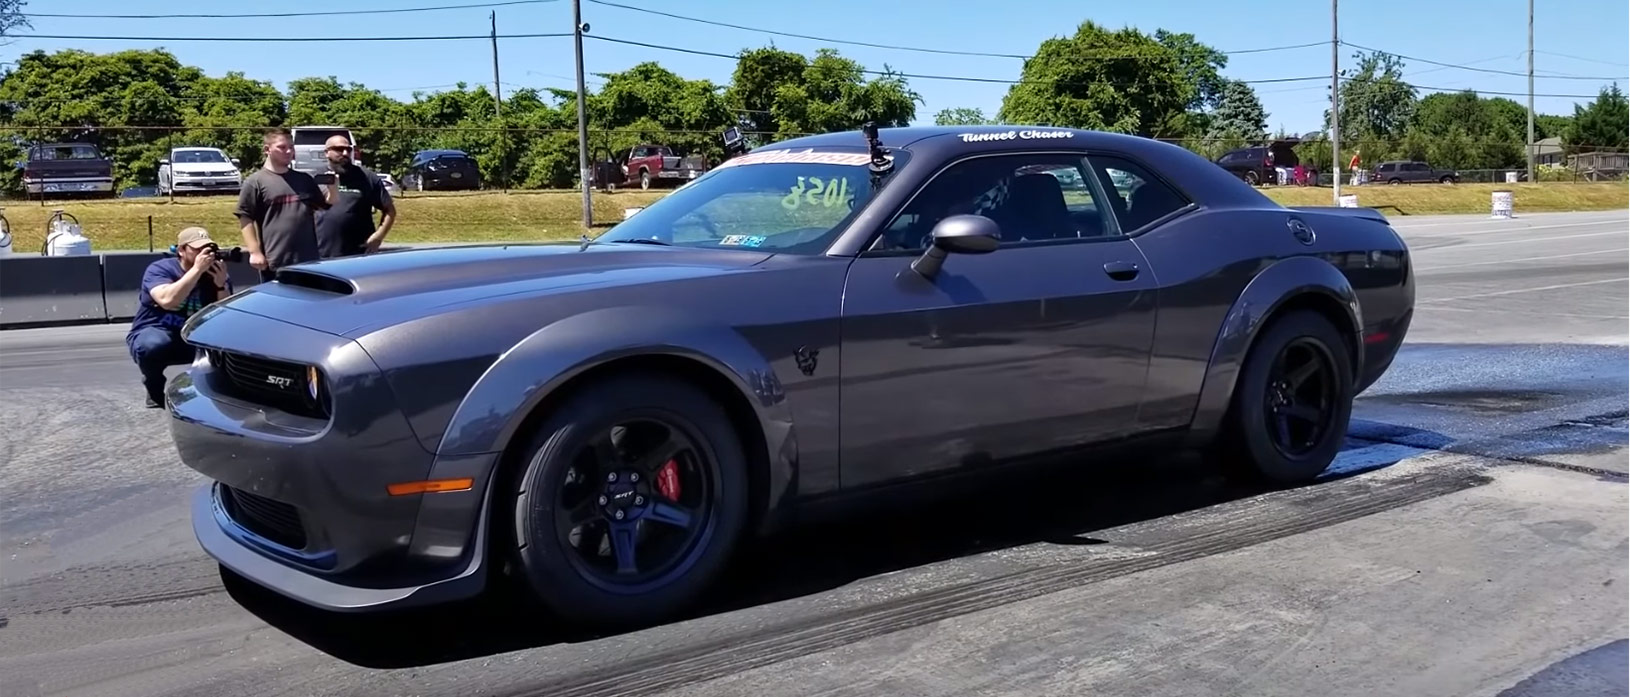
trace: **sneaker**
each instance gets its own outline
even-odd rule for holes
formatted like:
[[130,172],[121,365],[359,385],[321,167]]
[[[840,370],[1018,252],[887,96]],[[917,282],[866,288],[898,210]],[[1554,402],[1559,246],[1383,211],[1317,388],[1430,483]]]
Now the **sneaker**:
[[163,406],[160,402],[156,400],[150,395],[147,395],[145,402],[145,406],[148,408],[159,408]]

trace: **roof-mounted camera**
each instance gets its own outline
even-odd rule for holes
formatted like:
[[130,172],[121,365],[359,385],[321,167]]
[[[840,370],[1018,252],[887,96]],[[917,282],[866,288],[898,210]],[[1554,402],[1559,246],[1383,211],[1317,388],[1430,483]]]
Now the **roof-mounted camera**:
[[878,130],[873,122],[869,121],[862,124],[862,130],[870,151],[870,160],[869,169],[875,177],[880,176],[892,170],[894,161],[888,157],[889,151],[880,144]]

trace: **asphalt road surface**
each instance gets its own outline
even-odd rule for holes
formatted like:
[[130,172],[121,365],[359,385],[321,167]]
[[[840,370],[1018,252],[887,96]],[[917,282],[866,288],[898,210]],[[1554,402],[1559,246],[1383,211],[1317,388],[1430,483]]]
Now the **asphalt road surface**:
[[1328,482],[1274,493],[1231,488],[1185,461],[1113,463],[1010,478],[936,502],[789,534],[750,550],[707,609],[688,620],[612,636],[589,636],[491,602],[377,618],[326,617],[223,578],[192,540],[183,496],[200,479],[175,462],[161,411],[146,409],[118,326],[0,332],[0,532],[0,682],[6,695],[641,695],[1437,695],[1533,697],[1625,695],[1627,592],[1627,218],[1618,213],[1396,219],[1415,251],[1420,278],[1419,312],[1408,342],[1391,374],[1359,399],[1349,445]]

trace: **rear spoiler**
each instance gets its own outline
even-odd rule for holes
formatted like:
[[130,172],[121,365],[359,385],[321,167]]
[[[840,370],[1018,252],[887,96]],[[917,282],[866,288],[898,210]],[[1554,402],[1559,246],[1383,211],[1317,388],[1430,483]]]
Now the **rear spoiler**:
[[1378,209],[1367,207],[1313,206],[1288,206],[1289,210],[1335,215],[1365,219],[1386,224],[1390,224],[1387,218]]

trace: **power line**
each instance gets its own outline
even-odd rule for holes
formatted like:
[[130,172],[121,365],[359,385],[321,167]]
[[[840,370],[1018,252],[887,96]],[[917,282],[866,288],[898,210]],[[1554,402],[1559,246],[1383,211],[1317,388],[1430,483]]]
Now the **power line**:
[[1534,51],[1538,53],[1549,55],[1585,62],[1596,63],[1617,67],[1625,67],[1624,63],[1616,63],[1566,54],[1547,51]]
[[325,16],[390,14],[480,8],[552,3],[560,0],[509,0],[499,2],[423,7],[305,12],[225,14],[151,14],[131,15],[97,14],[33,13],[22,13],[24,17],[37,18],[110,19],[218,19],[241,18],[279,18]]
[[[1044,80],[1016,80],[882,71],[861,68],[860,72],[871,75],[917,79],[1016,85],[1023,84],[1049,84],[1058,85],[1081,84],[1117,84],[1100,81],[1091,83],[1073,83],[1064,81]],[[620,44],[637,46],[659,50],[720,58],[732,60],[739,60],[741,56],[666,45],[654,44],[610,37],[586,34],[585,38]],[[1249,84],[1259,84],[1324,80],[1325,76],[1311,76],[1310,77],[1276,78],[1238,81]]]
[[[1035,56],[1030,55],[931,48],[830,38],[754,27],[669,13],[652,9],[621,4],[604,0],[587,0],[595,4],[703,24],[771,35],[803,39],[828,43],[860,46],[890,50],[950,55],[957,55],[1027,60]],[[1228,55],[1290,50],[1325,45],[1326,41],[1303,44],[1220,52]],[[1119,59],[1138,58],[1142,56],[1124,54],[1100,57]]]
[[[1350,47],[1393,56],[1402,59],[1469,71],[1523,77],[1528,77],[1527,73],[1523,72],[1471,67],[1467,65],[1450,63],[1415,57],[1360,45],[1345,41],[1339,43]],[[1569,75],[1535,75],[1550,79],[1562,79],[1600,81],[1608,80],[1612,81],[1630,79],[1625,77],[1580,76]]]
[[[1418,84],[1398,79],[1397,83],[1416,89],[1443,92],[1473,92],[1479,94],[1506,96],[1527,96],[1529,92],[1515,92],[1488,90],[1465,87],[1438,87]],[[1570,98],[1581,99],[1594,99],[1600,95],[1593,94],[1569,94],[1547,93],[1534,93],[1533,96],[1538,97]],[[1365,82],[1373,80],[1345,77],[1341,77],[1342,82]]]
[[[332,42],[341,43],[365,41],[370,42],[422,41],[473,40],[489,41],[493,38],[491,34],[470,35],[416,36],[359,36],[337,37],[238,37],[192,36],[161,37],[141,36],[70,35],[20,34],[13,37],[23,39],[92,40],[142,42],[146,41],[167,42],[261,42],[268,43],[291,42]],[[532,33],[522,34],[498,35],[500,39],[550,38],[571,37],[572,33]]]

